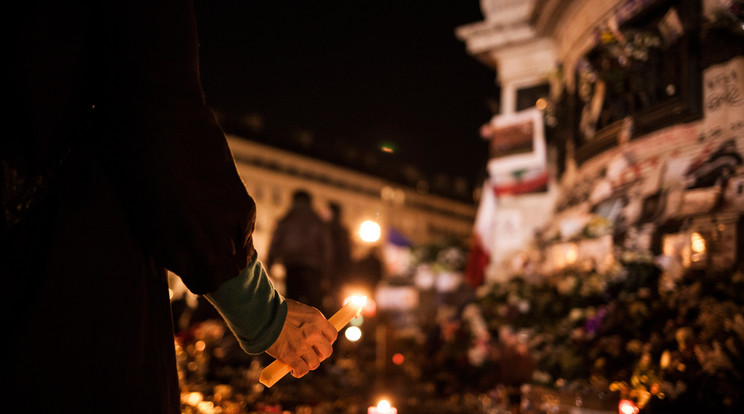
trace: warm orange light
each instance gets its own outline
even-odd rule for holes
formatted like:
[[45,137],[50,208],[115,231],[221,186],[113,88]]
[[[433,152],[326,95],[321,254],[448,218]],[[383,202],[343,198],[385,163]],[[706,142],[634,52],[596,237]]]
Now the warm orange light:
[[378,402],[377,406],[369,407],[367,413],[370,414],[397,414],[397,409],[391,406],[390,401],[383,399]]
[[693,262],[701,262],[705,260],[707,247],[705,238],[701,234],[697,232],[693,232],[690,236],[690,251],[691,249],[690,260]]
[[695,253],[701,253],[701,254],[706,252],[706,243],[705,239],[701,234],[697,232],[693,232],[690,237],[691,241],[691,250]]
[[671,363],[671,353],[667,350],[666,350],[662,353],[660,361],[660,366],[662,369],[666,369]]
[[369,298],[368,298],[363,308],[363,313],[369,316],[374,316],[376,313],[377,306],[375,301],[373,299]]
[[197,410],[201,413],[206,413],[215,412],[214,409],[214,403],[211,401],[200,401],[196,406]]
[[548,102],[547,101],[545,98],[539,98],[536,102],[535,106],[536,106],[538,110],[545,110],[547,107]]
[[356,306],[357,306],[361,309],[363,309],[367,303],[367,297],[362,295],[352,295],[348,297],[343,301],[343,305],[345,306],[350,303],[351,303]]
[[381,229],[379,224],[371,220],[367,220],[362,222],[359,229],[359,233],[362,240],[366,242],[372,243],[378,241],[381,235]]
[[578,258],[578,247],[575,243],[571,243],[573,244],[570,244],[566,252],[565,253],[565,260],[568,265],[573,265],[571,264],[577,263],[576,262]]
[[190,393],[182,395],[181,398],[182,402],[193,407],[194,407],[198,404],[203,401],[203,396],[201,393],[197,392],[190,392]]
[[363,287],[350,285],[348,286],[344,286],[339,292],[339,296],[343,298],[342,304],[345,305],[349,302],[350,298],[356,296],[365,298],[364,304],[362,306],[362,310],[360,314],[366,316],[374,316],[376,313],[377,305],[374,299],[373,299],[369,290]]
[[395,353],[392,358],[392,362],[396,365],[401,365],[404,363],[405,359],[404,355],[400,353]]
[[624,399],[619,402],[618,409],[619,414],[637,414],[639,411],[639,409],[633,401],[625,399]]
[[349,341],[354,342],[358,341],[362,336],[362,332],[360,328],[356,326],[350,326],[345,330],[344,335]]

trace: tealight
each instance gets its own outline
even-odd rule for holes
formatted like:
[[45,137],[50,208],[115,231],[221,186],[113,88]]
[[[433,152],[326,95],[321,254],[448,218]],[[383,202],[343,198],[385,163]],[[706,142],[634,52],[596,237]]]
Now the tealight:
[[389,401],[383,399],[378,402],[377,406],[372,406],[368,408],[367,414],[397,414],[397,408],[391,406]]

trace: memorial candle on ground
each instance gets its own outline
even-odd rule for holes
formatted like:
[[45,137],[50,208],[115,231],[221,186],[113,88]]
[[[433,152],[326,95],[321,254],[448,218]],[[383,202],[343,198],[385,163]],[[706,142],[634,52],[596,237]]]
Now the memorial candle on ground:
[[390,402],[386,400],[381,400],[377,406],[368,407],[367,414],[397,414],[397,408],[391,406]]

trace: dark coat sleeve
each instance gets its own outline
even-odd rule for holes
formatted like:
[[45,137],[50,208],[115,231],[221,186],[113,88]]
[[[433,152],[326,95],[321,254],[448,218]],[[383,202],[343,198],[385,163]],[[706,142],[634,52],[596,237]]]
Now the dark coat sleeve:
[[234,277],[246,266],[253,254],[252,234],[255,218],[255,206],[239,177],[223,132],[205,103],[199,78],[197,40],[192,3],[184,0],[146,0],[101,2],[102,24],[98,28],[103,44],[96,45],[106,55],[100,70],[101,93],[95,97],[96,136],[100,137],[97,148],[116,184],[137,235],[158,264],[177,273],[192,292],[199,294],[215,291],[223,282]]

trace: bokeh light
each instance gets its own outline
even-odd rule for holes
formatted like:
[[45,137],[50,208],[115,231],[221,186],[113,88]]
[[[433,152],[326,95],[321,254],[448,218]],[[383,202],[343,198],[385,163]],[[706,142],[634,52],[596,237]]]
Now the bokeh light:
[[693,232],[691,235],[691,248],[693,252],[698,253],[706,253],[706,243],[705,239],[701,234],[697,232]]
[[639,410],[635,403],[630,400],[624,399],[619,402],[618,408],[618,412],[621,414],[635,414],[639,412]]
[[395,353],[392,358],[392,362],[396,365],[401,365],[405,362],[405,358],[404,355],[400,353]]
[[344,299],[343,304],[345,306],[349,303],[351,303],[360,308],[364,308],[367,303],[367,297],[363,295],[350,295]]
[[366,220],[360,224],[359,232],[360,236],[363,241],[371,243],[378,241],[381,235],[381,229],[379,224],[374,221],[370,220]]
[[381,142],[379,145],[379,149],[383,152],[387,153],[391,153],[391,154],[396,152],[396,147],[395,143],[388,141],[384,141],[386,142]]
[[544,98],[539,98],[536,102],[535,106],[541,111],[546,109],[548,104],[547,100]]
[[183,403],[184,403],[191,406],[195,406],[199,403],[203,401],[203,396],[204,395],[199,392],[191,392],[186,394],[181,397]]
[[360,328],[356,326],[351,326],[346,329],[344,334],[347,339],[352,342],[356,342],[357,341],[361,338],[362,334],[362,332]]

